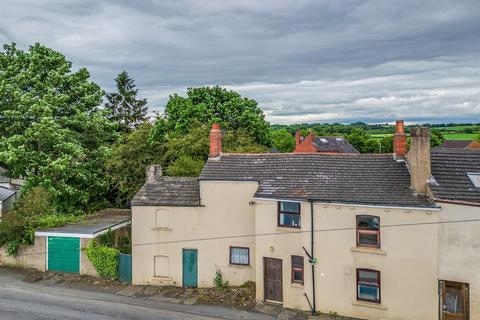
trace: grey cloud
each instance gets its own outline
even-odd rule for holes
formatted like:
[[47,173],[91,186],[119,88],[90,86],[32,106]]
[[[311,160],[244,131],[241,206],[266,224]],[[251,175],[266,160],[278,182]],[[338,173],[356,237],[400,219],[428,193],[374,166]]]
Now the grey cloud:
[[77,67],[86,66],[94,79],[107,89],[113,88],[113,78],[123,69],[129,71],[155,108],[161,108],[170,94],[190,86],[209,85],[226,85],[258,100],[271,122],[384,120],[405,113],[413,120],[470,119],[480,120],[479,95],[480,3],[476,1],[409,1],[326,0],[322,1],[220,1],[126,1],[100,1],[20,0],[1,3],[0,18],[0,42],[16,41],[22,48],[37,41],[63,52]]

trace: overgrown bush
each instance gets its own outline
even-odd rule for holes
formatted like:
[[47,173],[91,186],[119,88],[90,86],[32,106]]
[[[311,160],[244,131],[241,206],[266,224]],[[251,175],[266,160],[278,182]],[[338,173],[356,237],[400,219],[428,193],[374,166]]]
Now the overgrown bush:
[[77,216],[68,214],[64,215],[57,213],[54,208],[52,195],[45,189],[41,187],[36,187],[21,196],[15,204],[13,210],[4,216],[0,222],[0,246],[6,245],[7,253],[11,255],[16,255],[21,244],[33,244],[34,240],[34,233],[37,228],[48,228],[61,226],[70,223],[74,223],[84,218],[81,216]]
[[131,229],[128,230],[128,235],[120,235],[116,237],[114,233],[110,228],[107,232],[101,235],[97,239],[99,244],[103,246],[114,248],[118,249],[121,253],[127,254],[131,254]]
[[116,280],[118,279],[119,271],[118,257],[120,252],[118,249],[112,248],[107,247],[99,244],[93,239],[88,245],[86,251],[88,259],[89,259],[100,277]]

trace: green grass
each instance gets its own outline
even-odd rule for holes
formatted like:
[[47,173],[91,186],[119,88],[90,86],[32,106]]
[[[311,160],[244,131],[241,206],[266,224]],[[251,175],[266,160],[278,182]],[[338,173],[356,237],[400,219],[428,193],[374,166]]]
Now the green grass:
[[474,131],[478,129],[478,126],[476,125],[462,125],[458,126],[442,127],[433,127],[431,128],[436,130],[443,131],[460,131],[464,130],[468,128],[472,128]]
[[444,134],[444,137],[448,140],[475,140],[479,134],[477,133],[472,134],[462,133],[454,133],[450,134],[448,133],[449,134]]
[[386,133],[387,134],[371,134],[370,136],[373,138],[380,139],[388,136],[392,136],[394,134],[390,134]]

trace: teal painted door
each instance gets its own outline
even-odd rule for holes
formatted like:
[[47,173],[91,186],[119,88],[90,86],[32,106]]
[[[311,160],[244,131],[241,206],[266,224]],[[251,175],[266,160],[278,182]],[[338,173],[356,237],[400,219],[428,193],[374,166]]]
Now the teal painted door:
[[198,279],[198,254],[196,249],[183,249],[183,277],[182,275],[183,287],[197,288]]
[[48,237],[48,270],[53,271],[75,273],[79,273],[80,269],[80,238],[58,237]]
[[131,283],[132,277],[132,256],[129,254],[124,254],[120,253],[119,256],[119,280],[125,283]]

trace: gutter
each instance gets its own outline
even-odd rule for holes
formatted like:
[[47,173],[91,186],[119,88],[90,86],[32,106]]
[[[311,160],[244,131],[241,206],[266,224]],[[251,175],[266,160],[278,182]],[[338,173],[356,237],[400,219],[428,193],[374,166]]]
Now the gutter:
[[427,207],[402,206],[396,206],[368,204],[360,204],[343,202],[331,202],[319,200],[315,200],[295,199],[268,198],[254,197],[255,200],[273,201],[296,202],[307,202],[319,204],[323,205],[344,206],[371,208],[395,209],[406,210],[434,211],[438,211],[441,209],[439,206]]
[[451,200],[438,198],[434,198],[435,201],[438,202],[443,203],[456,204],[469,206],[480,207],[480,203],[471,202],[459,200]]

